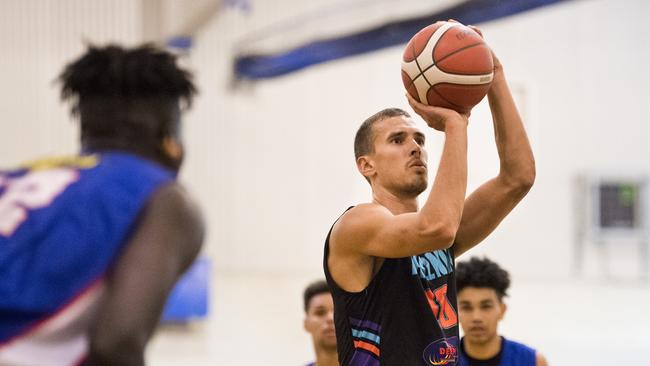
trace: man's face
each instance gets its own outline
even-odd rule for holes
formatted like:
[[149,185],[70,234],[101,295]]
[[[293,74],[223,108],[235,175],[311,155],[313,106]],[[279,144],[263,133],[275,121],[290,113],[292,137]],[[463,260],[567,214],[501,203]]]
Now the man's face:
[[415,125],[411,119],[405,116],[398,116],[385,119],[376,123],[373,127],[374,152],[366,156],[373,168],[371,177],[373,184],[377,184],[395,193],[410,196],[417,196],[426,189],[428,181],[427,154],[424,148],[425,136]]
[[497,336],[497,326],[499,321],[503,318],[506,308],[505,304],[500,301],[494,289],[486,288],[466,287],[458,293],[458,298],[460,321],[461,326],[465,335],[465,339],[471,343],[480,344],[484,344],[491,340]]
[[331,350],[336,350],[336,337],[333,318],[334,310],[333,299],[330,293],[325,292],[313,296],[309,302],[304,322],[304,329],[311,334],[313,339],[314,347]]

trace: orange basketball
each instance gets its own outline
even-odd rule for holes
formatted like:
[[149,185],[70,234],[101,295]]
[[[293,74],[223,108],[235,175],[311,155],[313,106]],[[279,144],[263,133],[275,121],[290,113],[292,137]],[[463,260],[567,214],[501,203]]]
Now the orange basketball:
[[490,49],[479,34],[472,29],[459,23],[451,22],[437,22],[422,29],[412,37],[405,49],[402,62],[402,79],[407,92],[415,99],[425,104],[450,108],[462,113],[468,112],[485,97],[488,91],[493,77],[493,61]]

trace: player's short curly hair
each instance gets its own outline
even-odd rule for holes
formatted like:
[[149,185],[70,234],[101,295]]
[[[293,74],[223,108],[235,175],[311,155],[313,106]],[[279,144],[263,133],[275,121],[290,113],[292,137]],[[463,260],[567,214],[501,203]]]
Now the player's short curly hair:
[[303,294],[304,307],[304,311],[307,313],[309,309],[309,304],[312,298],[319,294],[326,293],[332,293],[326,281],[324,280],[318,280],[308,285]]
[[507,291],[510,285],[510,275],[496,263],[486,258],[471,257],[468,261],[461,261],[456,264],[456,275],[457,291],[460,292],[466,287],[489,288],[494,289],[500,301],[505,296],[507,296]]

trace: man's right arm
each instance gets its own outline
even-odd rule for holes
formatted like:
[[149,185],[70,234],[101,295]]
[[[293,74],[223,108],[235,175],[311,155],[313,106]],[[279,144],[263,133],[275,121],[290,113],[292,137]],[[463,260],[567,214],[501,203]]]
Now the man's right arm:
[[398,258],[450,247],[453,241],[461,219],[467,184],[467,119],[455,112],[447,109],[426,106],[427,112],[422,111],[420,105],[415,104],[414,108],[417,113],[422,115],[430,126],[435,127],[442,125],[445,133],[445,142],[436,177],[427,201],[419,212],[406,213],[394,215],[387,208],[374,204],[359,205],[344,214],[334,227],[331,240],[337,253],[355,253],[373,257],[390,258]]
[[202,245],[204,233],[202,216],[183,188],[175,182],[162,187],[155,193],[138,221],[138,226],[111,271],[107,279],[107,290],[91,327],[90,338],[89,365],[106,365],[135,366],[144,364],[143,352],[146,344],[157,324],[168,295],[175,283],[196,257]]

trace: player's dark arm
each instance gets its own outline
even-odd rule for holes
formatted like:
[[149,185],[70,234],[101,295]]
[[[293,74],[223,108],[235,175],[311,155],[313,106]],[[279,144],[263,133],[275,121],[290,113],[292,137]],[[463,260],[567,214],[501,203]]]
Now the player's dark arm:
[[202,244],[204,233],[202,217],[198,209],[191,201],[184,190],[176,183],[171,183],[159,189],[148,203],[139,220],[137,228],[107,279],[107,293],[101,304],[91,329],[89,365],[114,365],[127,366],[144,364],[144,348],[158,322],[168,295],[176,281],[197,256]]
[[509,89],[500,62],[495,58],[496,67],[492,84],[488,96],[489,105],[492,113],[496,143],[500,164],[500,170],[498,175],[481,186],[468,197],[465,203],[462,220],[455,239],[454,252],[456,257],[465,252],[487,237],[527,193],[532,186],[536,176],[534,157],[521,119]]
[[387,209],[378,205],[360,205],[347,212],[335,226],[332,235],[333,240],[338,248],[352,251],[374,257],[393,258],[405,257],[451,246],[460,223],[467,183],[467,119],[455,112],[441,108],[425,106],[419,103],[413,107],[431,126],[445,131],[445,142],[435,180],[432,186],[428,199],[419,212],[394,215]]

